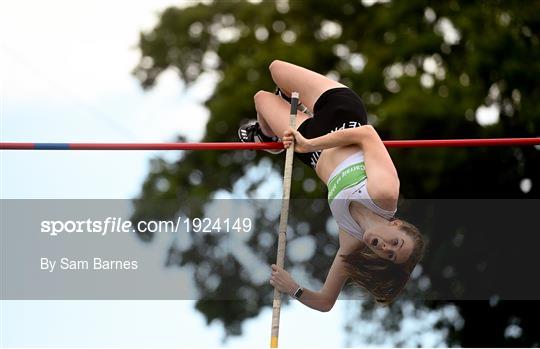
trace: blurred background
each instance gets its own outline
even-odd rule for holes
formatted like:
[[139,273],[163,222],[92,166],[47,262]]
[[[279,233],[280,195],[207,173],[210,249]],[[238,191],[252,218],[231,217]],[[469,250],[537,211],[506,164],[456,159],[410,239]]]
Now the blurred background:
[[[267,66],[275,59],[285,60],[322,73],[353,88],[365,101],[370,120],[384,139],[409,139],[537,136],[540,123],[540,30],[540,2],[450,1],[213,1],[3,1],[0,5],[1,141],[53,142],[120,141],[236,141],[237,125],[256,116],[251,98],[259,89],[274,90]],[[538,230],[533,221],[519,221],[506,208],[535,202],[539,198],[540,162],[539,147],[506,148],[403,149],[390,151],[401,177],[402,216],[418,225],[430,241],[424,261],[415,270],[405,295],[390,307],[381,309],[351,286],[330,313],[318,313],[294,302],[287,302],[282,313],[280,340],[281,346],[402,346],[527,347],[540,345],[537,320],[540,303],[536,298],[516,292],[511,298],[497,292],[506,284],[518,289],[536,276]],[[262,346],[269,343],[271,288],[245,271],[246,255],[265,266],[275,260],[277,220],[260,210],[257,231],[245,241],[243,251],[229,254],[220,253],[228,238],[191,235],[188,243],[180,243],[173,235],[134,234],[126,243],[154,265],[156,271],[196,288],[199,300],[159,301],[2,301],[2,344],[9,347],[150,346]],[[132,219],[168,218],[182,211],[195,216],[204,214],[205,205],[216,199],[278,199],[281,195],[282,159],[262,152],[42,152],[0,151],[2,199],[135,199]],[[325,189],[308,168],[298,162],[294,166],[292,197],[307,200],[313,205],[292,205],[287,267],[301,284],[320,288],[337,247],[336,227],[327,209],[316,203],[325,198]],[[238,289],[238,300],[216,300],[218,294]],[[479,218],[466,221],[459,218],[479,208]],[[509,243],[517,235],[521,244],[513,249]],[[452,210],[439,209],[450,201]]]

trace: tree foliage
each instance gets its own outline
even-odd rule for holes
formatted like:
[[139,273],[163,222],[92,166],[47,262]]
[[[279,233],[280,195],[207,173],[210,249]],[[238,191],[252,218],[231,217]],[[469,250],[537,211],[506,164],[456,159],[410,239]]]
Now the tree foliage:
[[[181,8],[166,8],[154,29],[140,35],[141,60],[133,72],[145,89],[153,88],[160,74],[172,68],[189,86],[206,72],[219,72],[219,80],[212,95],[206,103],[210,116],[203,141],[235,141],[237,125],[255,116],[252,97],[259,89],[272,90],[274,86],[266,69],[273,59],[285,60],[335,77],[358,92],[365,101],[370,119],[384,139],[412,139],[535,136],[540,124],[540,41],[540,2],[500,1],[393,1],[366,6],[367,2],[349,0],[323,1],[292,1],[286,2],[218,1]],[[479,280],[489,284],[519,283],[520,270],[533,260],[520,260],[520,253],[508,253],[508,239],[501,235],[491,239],[491,231],[505,225],[510,230],[516,229],[509,218],[482,224],[496,216],[471,216],[469,226],[451,217],[456,213],[433,210],[441,203],[421,202],[422,211],[403,208],[409,219],[418,224],[430,239],[430,247],[423,263],[423,275],[430,280],[429,294],[442,296],[436,301],[415,300],[419,304],[436,309],[447,303],[456,304],[465,322],[461,329],[449,324],[448,343],[466,346],[530,346],[540,340],[533,328],[539,302],[479,300],[475,292]],[[400,173],[402,196],[409,199],[530,199],[538,197],[540,172],[538,148],[403,149],[390,151]],[[257,166],[282,173],[282,159],[260,152],[187,152],[174,164],[158,158],[144,184],[134,217],[172,217],[180,211],[194,215],[202,213],[203,206],[192,205],[192,201],[209,202],[218,190],[229,190]],[[203,298],[196,305],[209,321],[221,319],[229,334],[240,334],[243,320],[257,315],[263,306],[270,306],[269,289],[242,273],[243,265],[231,254],[216,258],[216,250],[225,243],[224,238],[193,235],[190,248],[180,250],[173,245],[168,252],[170,264],[195,266],[195,279]],[[329,212],[319,199],[325,197],[325,188],[306,166],[296,163],[291,197],[311,199],[293,206],[290,225],[297,238],[307,234],[316,239],[317,252],[307,261],[287,263],[298,267],[316,279],[323,280],[336,248],[336,237],[325,233]],[[264,209],[260,207],[257,231],[247,242],[250,249],[267,263],[273,262],[275,254],[275,220],[264,219]],[[482,123],[476,112],[479,107],[499,110],[498,118],[489,124]],[[247,299],[216,300],[217,294],[242,289]],[[517,321],[524,332],[517,338],[505,334],[505,327]],[[264,176],[248,182],[248,193],[253,193],[266,182]],[[402,314],[394,305],[388,331],[397,324]],[[220,281],[218,287],[208,287],[208,276],[216,276]],[[259,243],[264,234],[272,240],[270,244]],[[165,200],[173,200],[177,205],[159,205]],[[524,183],[532,183],[530,190],[521,190]],[[413,282],[409,294],[419,291]],[[459,213],[462,217],[471,213],[470,209]],[[164,190],[159,182],[165,181],[169,184]],[[178,114],[189,124],[189,116]],[[518,275],[505,280],[501,275]],[[140,235],[144,239],[151,239],[152,235]],[[527,248],[522,255],[535,252]],[[370,304],[363,310],[369,315]],[[469,209],[474,201],[466,201]]]

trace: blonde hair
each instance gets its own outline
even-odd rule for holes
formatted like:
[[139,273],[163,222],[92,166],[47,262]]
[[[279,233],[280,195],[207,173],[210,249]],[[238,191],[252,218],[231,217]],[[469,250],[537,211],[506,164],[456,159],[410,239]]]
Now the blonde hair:
[[347,265],[347,273],[349,278],[356,284],[373,296],[378,303],[387,305],[393,302],[405,286],[410,277],[412,271],[418,262],[422,259],[425,248],[425,241],[417,228],[413,225],[407,222],[400,220],[399,229],[405,232],[408,236],[412,238],[414,245],[412,252],[406,262],[398,264],[378,256],[365,244],[355,251],[347,255],[341,255]]

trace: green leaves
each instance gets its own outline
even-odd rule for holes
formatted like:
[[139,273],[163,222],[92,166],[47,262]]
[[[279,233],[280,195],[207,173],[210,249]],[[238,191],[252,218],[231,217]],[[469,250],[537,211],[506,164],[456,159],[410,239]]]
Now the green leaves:
[[[267,66],[275,59],[287,60],[325,74],[330,72],[360,94],[365,102],[372,121],[383,139],[409,139],[536,136],[540,122],[540,52],[538,14],[540,10],[539,2],[483,2],[455,1],[427,3],[423,1],[391,2],[364,7],[361,1],[289,1],[287,6],[276,2],[219,1],[182,8],[166,8],[154,29],[140,35],[141,60],[133,72],[145,89],[151,88],[162,71],[173,68],[189,86],[205,72],[219,72],[220,79],[206,105],[211,114],[203,141],[235,141],[237,128],[244,120],[256,118],[252,97],[259,89],[274,90]],[[540,186],[539,153],[532,147],[517,150],[512,148],[474,149],[411,149],[390,151],[400,175],[402,195],[407,198],[537,198]],[[246,170],[266,157],[280,176],[282,172],[282,159],[262,152],[185,152],[175,164],[159,160],[160,168],[147,176],[134,217],[173,216],[178,211],[203,214],[203,205],[218,191],[230,191],[240,178],[247,178]],[[198,267],[204,260],[222,287],[237,289],[244,288],[256,296],[248,305],[235,303],[199,302],[197,307],[209,320],[221,319],[229,334],[240,334],[242,320],[257,315],[263,305],[269,305],[270,287],[259,285],[239,276],[243,268],[233,256],[217,257],[208,252],[205,239],[196,239],[187,250],[170,249],[169,254],[177,264]],[[319,250],[338,243],[335,236],[325,233],[330,212],[304,205],[291,210],[291,228],[305,223]],[[292,198],[325,198],[326,189],[310,169],[297,161],[293,178]],[[428,253],[424,261],[424,274],[439,281],[443,264],[451,264],[459,277],[473,265],[493,262],[488,258],[466,253],[457,260],[449,256],[441,262]],[[246,244],[263,263],[272,263],[275,257],[275,244],[258,245],[262,233],[276,232],[277,221],[264,219],[264,210],[258,210],[258,230]],[[458,227],[451,226],[443,232],[426,217],[418,217],[418,224],[431,228],[424,230],[434,245],[445,251],[450,244],[443,235],[453,235]],[[324,279],[331,257],[324,253],[315,253],[309,261],[298,266],[320,280]],[[476,108],[495,104],[500,112],[498,124],[481,126],[475,119]],[[202,278],[195,281],[203,297],[219,291],[209,289]],[[526,194],[519,189],[522,178],[532,178],[532,189]],[[162,200],[175,200],[178,204],[172,208],[159,207]],[[304,180],[318,183],[314,191],[305,191]],[[448,286],[432,281],[432,292]],[[234,267],[234,274],[223,273],[224,264]],[[253,193],[263,182],[255,181],[248,192]],[[394,326],[400,317],[397,306],[393,312]],[[457,343],[473,347],[475,342],[460,342],[457,335]],[[190,118],[179,111],[179,115],[189,124]],[[166,191],[158,182],[168,181]],[[225,240],[217,239],[216,245],[226,244]],[[201,202],[199,206],[192,205],[192,199]]]

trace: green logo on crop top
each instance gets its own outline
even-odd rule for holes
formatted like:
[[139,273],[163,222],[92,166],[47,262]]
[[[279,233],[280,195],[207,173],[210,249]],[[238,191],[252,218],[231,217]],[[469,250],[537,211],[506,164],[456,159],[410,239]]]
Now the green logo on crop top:
[[364,162],[360,162],[352,165],[344,169],[331,179],[328,185],[328,199],[329,203],[343,190],[351,187],[363,181],[367,178]]

